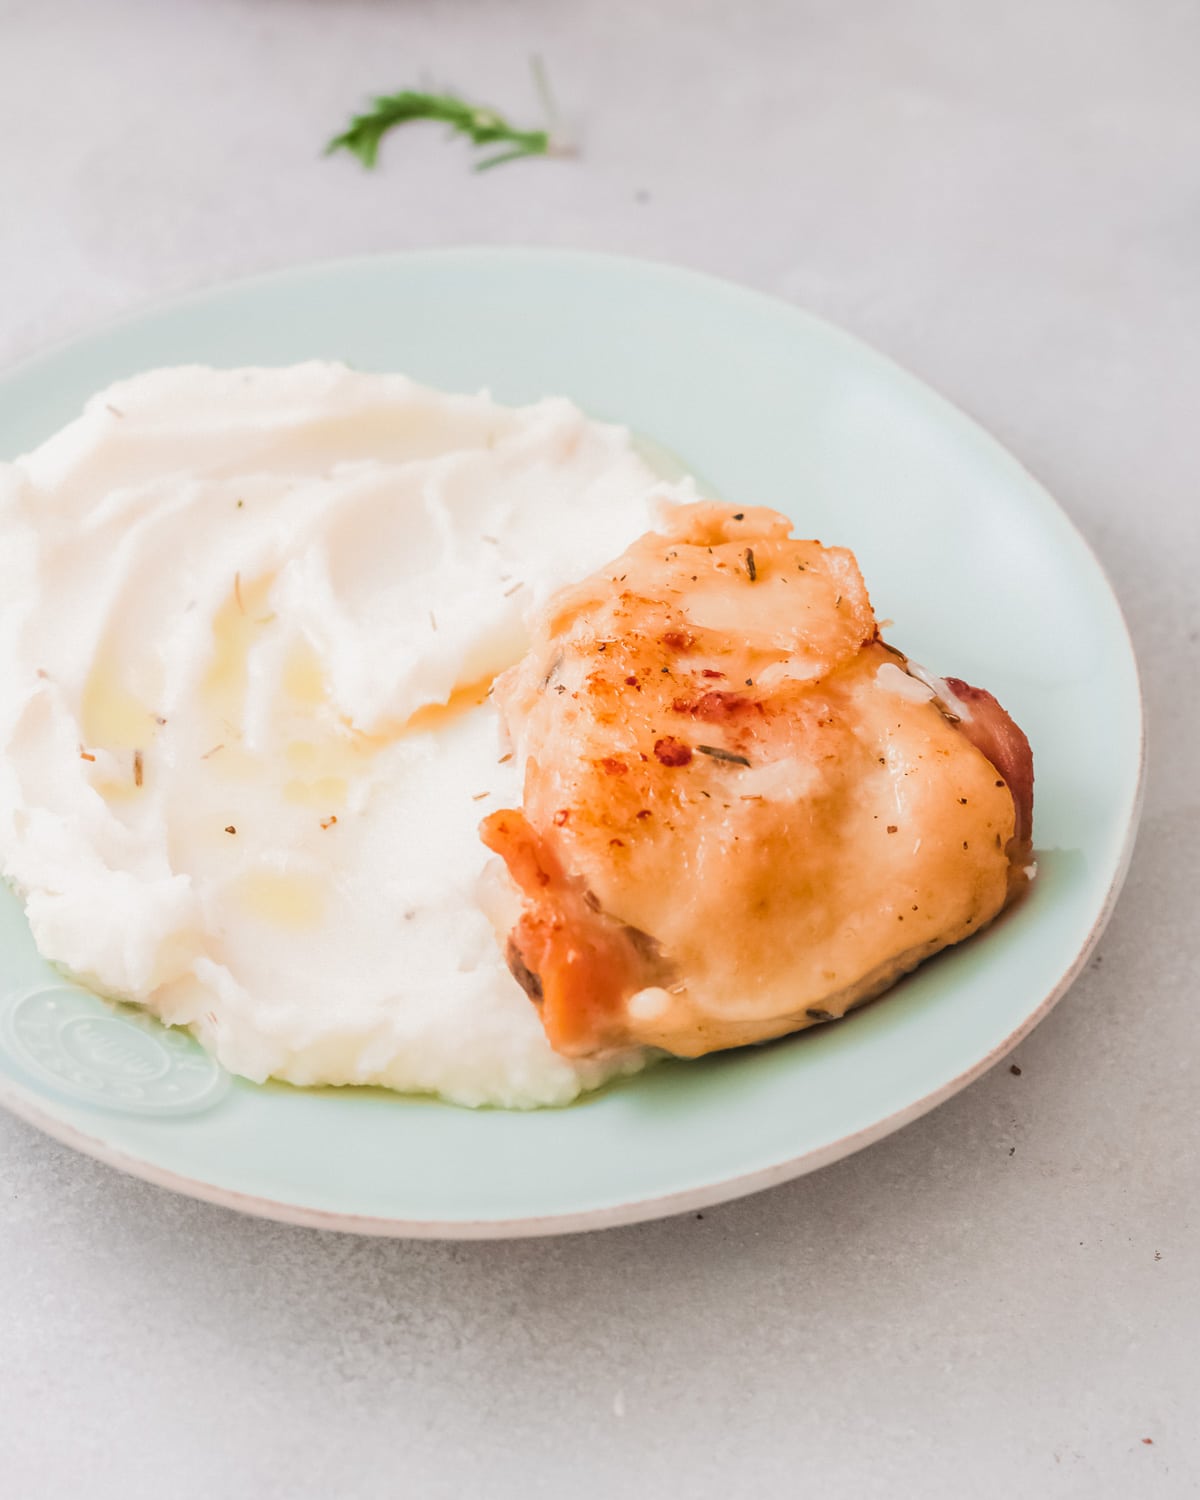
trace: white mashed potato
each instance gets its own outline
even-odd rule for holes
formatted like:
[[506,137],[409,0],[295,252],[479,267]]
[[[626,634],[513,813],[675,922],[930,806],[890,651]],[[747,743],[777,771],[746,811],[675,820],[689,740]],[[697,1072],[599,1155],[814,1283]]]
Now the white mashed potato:
[[518,770],[500,748],[486,684],[524,651],[526,613],[559,584],[588,573],[646,528],[663,490],[622,429],[589,421],[564,399],[508,410],[485,397],[441,395],[401,378],[315,363],[282,370],[165,369],[121,383],[92,399],[82,417],[23,460],[0,467],[0,550],[6,569],[0,612],[0,862],[23,897],[39,949],[102,993],[147,1005],[169,1023],[190,1026],[233,1072],[305,1083],[373,1083],[477,1105],[531,1106],[565,1101],[640,1059],[574,1064],[550,1051],[533,1008],[510,976],[479,897],[486,855],[475,830],[486,811],[520,802]]

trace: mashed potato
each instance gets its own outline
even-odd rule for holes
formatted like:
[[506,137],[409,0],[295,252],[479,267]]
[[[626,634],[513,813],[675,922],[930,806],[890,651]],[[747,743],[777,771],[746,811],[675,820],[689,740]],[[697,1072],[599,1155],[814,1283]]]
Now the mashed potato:
[[373,1083],[478,1104],[525,1106],[562,1102],[641,1058],[573,1064],[550,1051],[532,1008],[509,974],[481,901],[480,817],[521,796],[514,765],[503,758],[487,693],[491,678],[523,653],[527,614],[559,584],[588,573],[645,529],[663,490],[622,429],[591,422],[563,399],[510,410],[483,396],[445,396],[404,379],[316,363],[280,370],[165,369],[118,384],[93,399],[82,417],[17,464],[0,466],[0,550],[6,565],[0,615],[0,862],[21,893],[40,951],[103,993],[146,1005],[171,1024],[190,1026],[233,1072],[305,1083]]

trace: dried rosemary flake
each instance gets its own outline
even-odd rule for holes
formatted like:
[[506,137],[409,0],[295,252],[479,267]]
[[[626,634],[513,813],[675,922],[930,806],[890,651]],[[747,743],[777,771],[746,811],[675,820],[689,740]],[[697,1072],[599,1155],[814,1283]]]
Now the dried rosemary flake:
[[721,748],[704,745],[696,745],[696,751],[717,760],[747,767],[751,764],[748,758],[740,754],[728,751]]

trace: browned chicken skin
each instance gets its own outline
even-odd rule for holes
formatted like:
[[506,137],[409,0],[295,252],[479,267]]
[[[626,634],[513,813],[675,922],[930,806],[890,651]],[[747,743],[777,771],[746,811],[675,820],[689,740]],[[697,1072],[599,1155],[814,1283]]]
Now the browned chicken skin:
[[530,652],[496,686],[496,700],[525,772],[523,809],[495,813],[483,823],[482,838],[503,858],[524,902],[507,944],[509,966],[537,1005],[552,1046],[575,1057],[643,1043],[688,1056],[770,1038],[842,1015],[935,952],[982,929],[1027,881],[1031,848],[1032,762],[1027,739],[990,695],[955,680],[927,679],[882,640],[853,554],[789,536],[790,522],[772,511],[703,504],[682,507],[605,570],[555,596],[538,622]]

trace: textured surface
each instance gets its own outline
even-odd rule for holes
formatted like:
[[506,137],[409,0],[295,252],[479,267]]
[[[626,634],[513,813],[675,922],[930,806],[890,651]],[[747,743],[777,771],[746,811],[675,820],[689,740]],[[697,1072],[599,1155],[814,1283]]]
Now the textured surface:
[[[656,3],[334,3],[330,0],[63,1],[54,7],[2,0],[0,358],[9,359],[160,294],[260,268],[351,251],[477,241],[562,243],[676,259],[788,296],[854,329],[962,403],[1045,479],[1099,551],[1125,605],[1144,667],[1152,742],[1146,817],[1125,897],[1088,973],[1007,1066],[881,1146],[791,1186],[696,1217],[578,1239],[485,1246],[361,1242],[248,1221],[129,1182],[0,1116],[0,1479],[6,1494],[124,1500],[206,1497],[608,1494],[806,1492],[828,1496],[1184,1496],[1200,1491],[1194,1395],[1200,1376],[1196,1034],[1200,804],[1191,779],[1200,657],[1193,403],[1200,374],[1198,15],[1187,5],[1022,3],[1011,6]],[[540,48],[586,145],[579,162],[519,164],[476,179],[434,130],[390,140],[376,178],[314,150],[364,92],[428,74],[532,114],[524,56]]]

